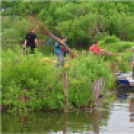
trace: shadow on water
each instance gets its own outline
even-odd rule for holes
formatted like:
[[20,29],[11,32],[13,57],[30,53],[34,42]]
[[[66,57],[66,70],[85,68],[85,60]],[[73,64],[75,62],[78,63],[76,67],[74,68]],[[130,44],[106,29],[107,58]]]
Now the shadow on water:
[[92,109],[94,110],[89,109],[82,111],[82,110],[78,112],[72,112],[67,114],[63,113],[49,113],[37,112],[24,114],[24,113],[15,114],[3,113],[2,116],[2,132],[8,133],[27,132],[33,132],[56,133],[61,133],[65,134],[69,133],[90,132],[94,131],[94,134],[98,134],[99,132],[99,126],[103,124],[107,124],[107,123],[109,116],[109,110],[104,110],[102,103],[102,101],[100,101],[96,104],[98,105],[98,109]]
[[129,94],[127,93],[120,93],[122,94],[117,94],[116,97],[115,101],[110,103],[110,104],[105,100],[101,99],[96,103],[96,107],[92,109],[88,109],[75,112],[67,113],[69,114],[63,113],[54,113],[56,112],[48,113],[41,112],[25,113],[14,114],[8,113],[2,113],[2,132],[9,133],[23,133],[21,132],[30,133],[40,133],[42,132],[46,134],[77,134],[85,134],[89,133],[94,134],[113,134],[117,132],[117,134],[123,133],[124,134],[130,134],[134,131],[134,93]]
[[130,121],[133,122],[134,122],[134,98],[132,98],[130,102],[130,113],[131,111],[130,116]]
[[120,102],[125,102],[127,100],[129,105],[129,109],[128,109],[130,112],[130,122],[134,122],[134,93],[121,93],[117,94],[118,100],[120,100]]

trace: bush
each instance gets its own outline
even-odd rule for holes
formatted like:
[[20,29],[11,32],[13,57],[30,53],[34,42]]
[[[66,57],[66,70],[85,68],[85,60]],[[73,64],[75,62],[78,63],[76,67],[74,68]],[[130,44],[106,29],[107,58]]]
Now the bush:
[[111,39],[112,39],[110,43],[110,41],[109,38],[105,38],[106,39],[104,39],[101,41],[99,41],[100,48],[102,48],[106,49],[111,52],[117,52],[115,53],[122,52],[126,52],[127,50],[127,49],[131,48],[134,44],[133,42],[131,42],[119,41],[119,39],[118,38],[110,38]]
[[30,21],[26,19],[22,19],[19,17],[15,17],[13,20],[8,17],[7,18],[9,21],[7,22],[5,22],[6,17],[4,20],[3,18],[3,22],[4,22],[6,23],[2,26],[2,28],[4,31],[2,35],[3,40],[6,41],[7,38],[10,38],[10,40],[15,39],[13,40],[19,41],[23,41],[23,39],[26,33],[29,32],[30,28],[33,27],[34,27],[34,25],[30,23]]
[[98,79],[98,77],[104,77],[108,80],[106,80],[105,91],[106,91],[113,87],[114,85],[114,81],[109,62],[104,61],[104,58],[98,57],[100,56],[95,56],[91,53],[86,57],[85,58],[86,53],[87,52],[83,51],[81,56],[71,61],[70,62],[70,67],[73,63],[73,67],[74,68],[70,69],[69,78],[70,79],[69,84],[69,90],[70,102],[75,102],[75,104],[80,105],[88,105],[89,100],[90,100],[93,98],[92,93],[92,85],[94,81]]
[[112,36],[108,36],[104,38],[101,42],[101,46],[103,44],[107,44],[115,42],[119,42],[121,40],[114,35]]
[[[63,107],[64,103],[63,85],[59,78],[57,77],[61,75],[61,71],[60,70],[56,70],[47,63],[41,63],[42,54],[38,52],[36,53],[35,57],[32,55],[26,55],[22,58],[20,54],[20,48],[19,51],[15,52],[8,50],[7,52],[3,52],[2,54],[3,62],[2,60],[3,65],[2,70],[2,92],[3,90],[2,97],[2,104],[5,105],[11,105],[15,106],[15,107],[19,105],[23,107],[29,107],[34,110],[35,108],[39,109],[46,108],[59,108]],[[20,95],[21,96],[23,88],[24,89],[26,89],[26,94],[29,99],[28,104],[25,106],[19,99]]]
[[[29,108],[33,110],[38,109],[38,110],[43,109],[57,109],[64,108],[65,104],[65,99],[63,91],[63,74],[64,68],[68,73],[68,81],[69,85],[68,87],[69,97],[69,101],[70,107],[74,102],[78,106],[84,106],[82,105],[89,106],[89,101],[93,98],[92,93],[92,85],[94,81],[100,77],[106,77],[107,79],[105,88],[105,92],[114,85],[113,76],[111,71],[109,62],[105,62],[103,58],[90,54],[85,58],[85,52],[83,52],[83,55],[73,60],[69,60],[69,67],[55,69],[53,64],[49,64],[51,63],[46,61],[44,62],[40,62],[43,57],[41,53],[37,51],[36,52],[35,56],[31,55],[26,55],[24,56],[20,55],[20,48],[16,48],[16,51],[14,52],[9,49],[7,52],[2,53],[3,62],[2,60],[3,65],[2,70],[2,105],[12,105],[15,109],[19,106],[25,109]],[[20,98],[25,88],[26,103],[22,103],[22,101],[18,98]]]
[[103,32],[105,33],[99,32],[95,37],[94,35],[93,41],[96,41],[101,40],[108,36],[109,36],[109,32]]
[[[14,50],[14,49],[19,43],[22,47],[23,42],[22,44],[23,40],[24,42],[24,38],[26,34],[27,33],[28,33],[31,27],[35,27],[38,41],[40,42],[41,40],[39,39],[43,39],[43,42],[47,41],[46,42],[50,40],[51,39],[46,36],[43,36],[45,35],[39,33],[38,29],[36,29],[35,25],[30,22],[29,18],[23,18],[20,16],[16,16],[12,19],[11,20],[9,16],[6,16],[2,17],[2,49],[5,50],[9,49]],[[45,42],[42,46],[40,43],[39,47],[41,52],[45,55],[51,54],[50,53],[53,48],[54,50],[54,41],[52,40],[51,44],[48,46],[45,45]]]
[[132,54],[131,49],[128,49],[127,51],[121,54],[121,60],[122,58],[121,62],[118,63],[120,67],[121,71],[121,72],[125,73],[124,72],[132,71],[130,69],[130,59]]

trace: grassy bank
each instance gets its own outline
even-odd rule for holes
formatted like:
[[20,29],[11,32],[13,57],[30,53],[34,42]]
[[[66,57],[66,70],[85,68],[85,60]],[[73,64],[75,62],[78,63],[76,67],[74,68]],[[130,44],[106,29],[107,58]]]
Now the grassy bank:
[[105,92],[114,86],[113,75],[110,66],[110,62],[105,60],[99,56],[95,56],[90,53],[86,58],[85,55],[86,52],[83,51],[83,55],[73,60],[66,61],[66,67],[57,69],[55,68],[56,62],[56,57],[54,56],[49,58],[45,57],[39,52],[37,50],[35,57],[31,55],[27,55],[23,56],[20,52],[21,48],[17,47],[15,51],[10,50],[6,51],[3,51],[2,56],[2,105],[10,106],[11,110],[16,110],[21,108],[24,110],[30,109],[31,110],[41,110],[43,109],[47,110],[52,109],[64,109],[65,105],[66,105],[65,101],[65,97],[63,91],[63,71],[67,70],[68,76],[68,85],[69,103],[69,107],[72,108],[74,104],[78,107],[83,106],[89,106],[89,102],[93,99],[92,92],[92,85],[95,80],[99,77],[106,77],[107,81],[105,87]]
[[29,109],[33,111],[36,110],[52,110],[56,109],[60,110],[64,109],[66,105],[65,100],[63,89],[64,85],[63,76],[63,72],[67,70],[68,78],[68,86],[69,104],[69,108],[73,108],[74,104],[78,107],[85,106],[89,106],[89,102],[93,99],[92,92],[92,86],[94,81],[98,79],[98,77],[106,77],[106,83],[104,91],[106,92],[115,86],[114,80],[113,71],[111,67],[111,63],[117,63],[120,72],[125,72],[130,71],[130,62],[129,64],[131,53],[131,48],[134,43],[132,42],[127,42],[121,41],[113,36],[112,37],[108,37],[104,39],[99,42],[101,48],[105,48],[109,51],[119,53],[122,57],[106,56],[95,56],[91,53],[86,57],[86,51],[82,51],[83,54],[80,57],[78,53],[74,48],[73,51],[77,54],[77,58],[73,59],[69,59],[66,63],[65,67],[55,68],[57,60],[56,56],[52,54],[45,56],[39,51],[41,49],[36,49],[36,56],[30,55],[22,55],[21,51],[21,47],[16,47],[13,52],[11,49],[2,52],[2,65],[1,63],[2,69],[2,105],[9,107],[13,110],[16,110],[22,108],[24,111]]
[[99,42],[100,46],[98,47],[105,48],[108,50],[108,51],[120,54],[120,57],[115,57],[107,58],[106,56],[106,60],[111,60],[109,61],[113,62],[117,63],[120,69],[120,72],[124,72],[131,71],[130,68],[130,58],[132,54],[132,50],[130,49],[134,46],[134,42],[121,41],[121,40],[113,35],[114,36],[109,36],[100,41]]

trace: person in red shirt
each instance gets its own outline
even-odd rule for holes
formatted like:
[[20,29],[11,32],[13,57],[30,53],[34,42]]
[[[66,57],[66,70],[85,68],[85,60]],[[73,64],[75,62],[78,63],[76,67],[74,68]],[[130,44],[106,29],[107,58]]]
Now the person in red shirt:
[[96,45],[94,43],[89,47],[89,51],[92,51],[92,48]]
[[108,51],[104,49],[105,50],[100,49],[99,47],[98,49],[98,42],[94,42],[94,43],[89,49],[89,50],[94,51]]

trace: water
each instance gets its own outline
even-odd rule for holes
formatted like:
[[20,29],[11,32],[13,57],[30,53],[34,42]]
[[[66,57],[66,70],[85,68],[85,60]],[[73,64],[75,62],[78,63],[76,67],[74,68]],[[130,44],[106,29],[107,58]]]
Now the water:
[[134,98],[134,94],[130,94],[129,96],[121,95],[118,96],[115,101],[110,104],[106,102],[103,106],[100,100],[97,107],[97,108],[92,110],[88,109],[85,111],[76,112],[72,112],[68,114],[58,113],[52,113],[36,112],[27,114],[21,113],[23,114],[15,114],[3,113],[2,116],[2,132],[5,133],[11,133],[16,134],[23,133],[27,134],[28,133],[34,133],[39,134],[37,133],[50,134],[134,134],[134,99],[129,100],[131,99],[129,98]]

